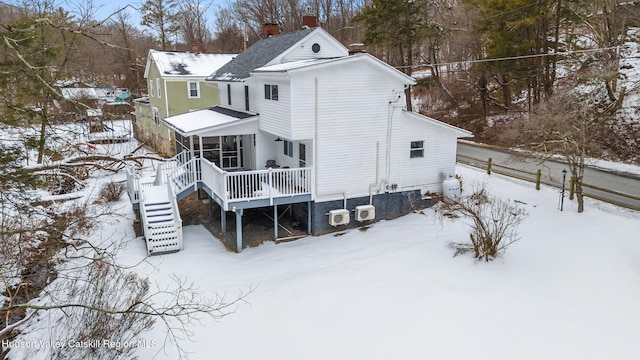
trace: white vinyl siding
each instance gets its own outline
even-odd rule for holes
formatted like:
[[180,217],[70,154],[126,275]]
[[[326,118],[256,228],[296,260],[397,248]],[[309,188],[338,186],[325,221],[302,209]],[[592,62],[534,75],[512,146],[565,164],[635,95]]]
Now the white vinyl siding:
[[[260,114],[260,128],[265,131],[287,139],[298,140],[292,137],[292,122],[297,121],[291,118],[291,101],[290,103],[291,94],[289,86],[285,79],[280,80],[270,79],[264,80],[260,79],[259,86],[252,88],[259,89],[260,96],[256,96],[255,101],[257,110]],[[278,101],[269,100],[264,98],[264,89],[266,84],[278,86]]]
[[[218,83],[219,98],[220,104],[231,107],[233,109],[240,111],[245,111],[245,97],[244,86],[247,84],[240,82],[231,82],[227,83],[223,82]],[[231,101],[231,105],[229,105],[229,98]],[[253,100],[253,97],[250,99]]]
[[[373,189],[384,182],[400,184],[400,156],[407,158],[407,143],[402,140],[401,125],[401,111],[404,104],[404,97],[390,106],[389,102],[393,96],[392,89],[402,92],[403,84],[389,80],[388,76],[362,64],[350,63],[333,67],[320,75],[311,72],[297,73],[292,79],[292,130],[292,139],[314,139],[317,130],[316,174],[317,178],[316,200],[327,200],[341,198],[343,191],[348,197],[368,196],[370,187]],[[387,153],[387,124],[390,124],[392,140]],[[314,150],[312,142],[307,149]],[[316,98],[318,107],[316,122]],[[311,162],[312,158],[307,157],[307,162]],[[356,179],[352,174],[358,174]]]
[[[442,192],[442,182],[448,174],[455,175],[456,150],[457,138],[453,131],[429,123],[418,119],[410,115],[403,118],[402,139],[405,145],[404,155],[401,161],[401,181],[402,185],[405,190],[414,189],[422,189],[438,193]],[[407,144],[416,140],[416,134],[420,134],[424,139],[424,157],[420,157],[410,158],[407,154]]]
[[[309,59],[310,58],[328,58],[346,56],[348,55],[348,49],[347,49],[334,39],[320,32],[316,32],[316,33],[308,37],[298,46],[286,54],[281,58],[276,58],[275,63]],[[313,44],[317,44],[316,43],[320,45],[320,50],[317,54],[312,51]]]

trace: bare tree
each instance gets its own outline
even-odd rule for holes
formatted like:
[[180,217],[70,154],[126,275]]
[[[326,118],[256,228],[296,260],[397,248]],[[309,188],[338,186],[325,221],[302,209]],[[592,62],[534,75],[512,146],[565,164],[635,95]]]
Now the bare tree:
[[483,187],[467,196],[456,198],[444,197],[441,202],[436,205],[436,210],[441,217],[455,218],[460,217],[472,219],[470,238],[470,242],[453,242],[449,245],[455,250],[455,255],[472,252],[475,258],[480,260],[491,261],[501,254],[507,247],[519,239],[517,231],[518,227],[527,214],[514,202],[504,200],[491,196]]
[[180,4],[180,9],[178,15],[179,32],[182,38],[182,41],[187,45],[196,45],[201,51],[208,52],[207,45],[210,41],[212,36],[207,23],[206,13],[211,6],[211,1],[207,2],[200,0],[183,0]]
[[243,24],[235,20],[230,9],[228,8],[223,8],[218,11],[218,15],[216,19],[216,29],[214,38],[212,42],[214,48],[217,52],[224,53],[238,53],[243,51],[248,44],[245,34],[247,29]]
[[513,147],[529,150],[543,162],[555,156],[560,156],[564,158],[568,165],[575,188],[575,192],[578,203],[578,212],[584,212],[583,187],[584,170],[587,158],[600,156],[602,150],[597,135],[602,126],[603,114],[598,108],[596,93],[601,87],[584,92],[588,88],[582,87],[579,91],[559,91],[551,98],[535,107],[530,115],[521,118],[509,124],[509,128],[502,136],[503,141]]

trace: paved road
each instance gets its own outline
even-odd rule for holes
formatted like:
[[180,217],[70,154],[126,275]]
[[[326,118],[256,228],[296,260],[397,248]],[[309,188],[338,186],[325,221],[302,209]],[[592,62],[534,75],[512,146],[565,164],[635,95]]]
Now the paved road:
[[[562,169],[569,170],[566,163],[551,161],[540,164],[534,159],[517,157],[511,152],[490,147],[474,145],[463,142],[458,142],[458,162],[486,168],[487,159],[492,158],[492,168],[494,172],[534,181],[537,168],[542,170],[542,182],[560,188],[562,184]],[[584,191],[585,195],[630,208],[640,210],[640,176],[611,170],[597,168],[589,166],[585,169],[584,182],[585,186]],[[567,174],[566,185],[568,190],[570,174]],[[598,188],[607,189],[613,192],[599,190]],[[625,194],[626,196],[617,193]]]

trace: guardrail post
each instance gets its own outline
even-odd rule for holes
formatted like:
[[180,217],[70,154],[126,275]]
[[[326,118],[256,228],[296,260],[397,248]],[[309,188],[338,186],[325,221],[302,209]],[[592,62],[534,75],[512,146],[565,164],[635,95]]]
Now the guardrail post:
[[536,176],[536,190],[540,190],[541,176],[541,169],[537,169]]
[[570,185],[569,200],[573,200],[574,199],[575,187],[575,178],[573,175],[570,180]]
[[492,158],[488,158],[487,165],[487,174],[489,174],[490,176],[491,172],[492,162]]

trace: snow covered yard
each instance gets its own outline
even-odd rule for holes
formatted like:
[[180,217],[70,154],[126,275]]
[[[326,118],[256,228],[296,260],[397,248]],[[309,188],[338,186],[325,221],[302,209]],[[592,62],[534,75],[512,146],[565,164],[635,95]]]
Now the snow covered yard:
[[[520,201],[529,215],[520,228],[521,240],[511,246],[503,257],[492,263],[475,262],[468,256],[453,257],[447,242],[468,240],[467,228],[461,220],[439,222],[432,210],[374,224],[365,231],[352,229],[339,236],[329,235],[280,244],[268,243],[236,254],[230,253],[200,225],[184,228],[184,252],[152,257],[137,270],[161,285],[168,282],[171,274],[190,278],[206,295],[223,294],[230,300],[250,287],[255,288],[234,313],[217,322],[206,318],[192,327],[193,337],[181,344],[193,359],[534,359],[637,359],[640,349],[637,339],[640,325],[640,214],[588,199],[585,214],[576,214],[575,203],[565,202],[565,212],[557,210],[558,191],[549,187],[535,192],[533,185],[459,166],[466,190],[483,182],[492,194]],[[125,251],[121,251],[122,260],[131,263],[141,260],[146,255],[143,239],[130,239]],[[142,358],[175,358],[170,345],[166,352],[155,348],[139,348],[136,353]],[[162,343],[165,337],[165,327],[159,323],[144,338]],[[130,222],[125,221],[104,232],[130,234]]]

